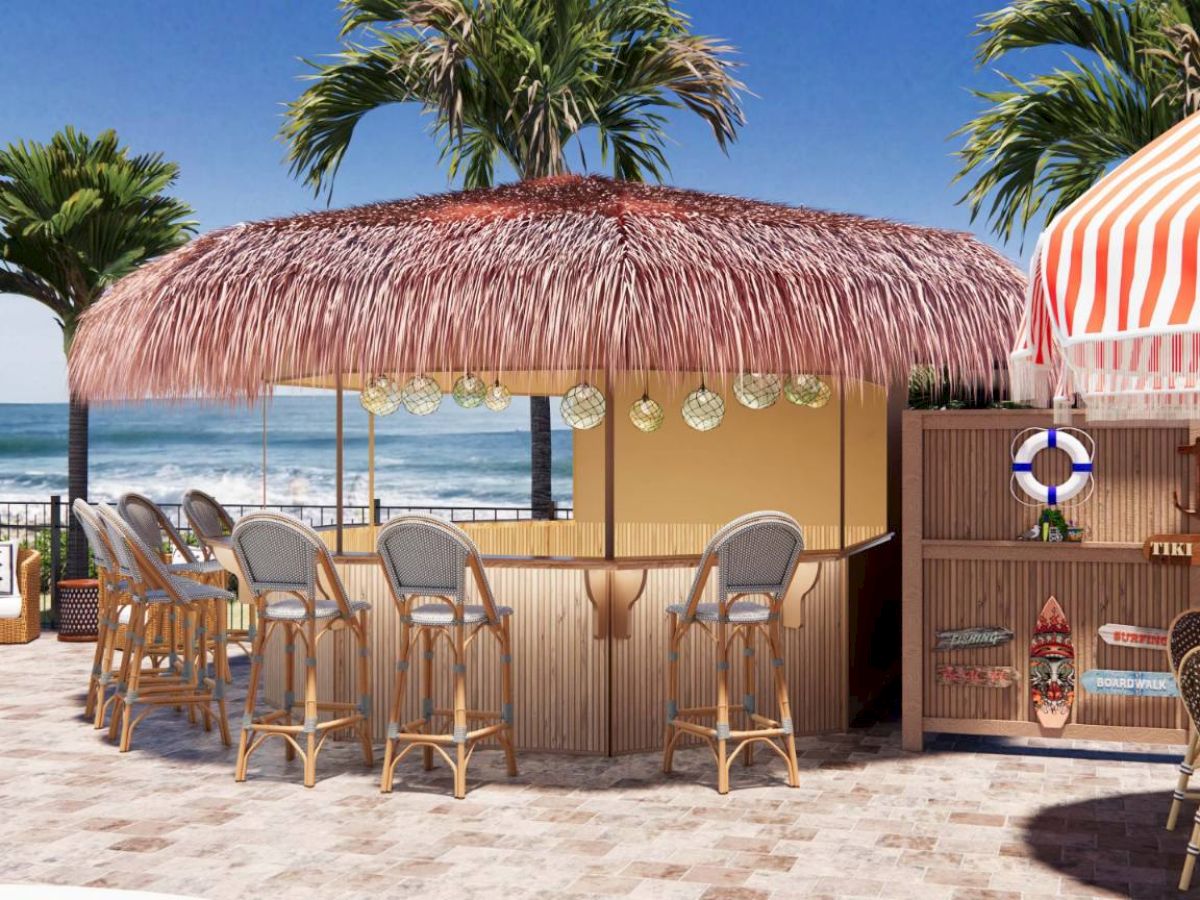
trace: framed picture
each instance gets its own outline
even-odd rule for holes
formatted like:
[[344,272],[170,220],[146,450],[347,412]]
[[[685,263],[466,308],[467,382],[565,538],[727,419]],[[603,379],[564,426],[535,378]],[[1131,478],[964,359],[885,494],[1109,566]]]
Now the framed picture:
[[17,542],[0,542],[0,596],[12,596],[16,591]]

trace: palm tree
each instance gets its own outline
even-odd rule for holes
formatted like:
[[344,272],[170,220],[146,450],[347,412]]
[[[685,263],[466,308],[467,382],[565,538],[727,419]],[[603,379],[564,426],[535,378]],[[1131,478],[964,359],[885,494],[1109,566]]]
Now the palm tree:
[[[569,147],[579,151],[582,167],[587,168],[580,134],[592,129],[598,142],[600,160],[617,177],[629,180],[662,179],[666,171],[666,111],[683,108],[704,118],[723,151],[744,121],[728,45],[690,33],[689,19],[664,0],[342,0],[344,50],[329,64],[313,64],[312,84],[288,107],[282,132],[292,172],[317,192],[329,190],[359,121],[368,112],[391,103],[418,103],[428,113],[450,175],[468,188],[492,185],[501,160],[523,180],[566,172]],[[552,516],[549,398],[531,397],[532,502],[535,518]]]
[[1025,80],[1001,73],[1008,83],[1007,89],[974,92],[990,105],[955,133],[966,136],[958,179],[975,178],[964,198],[974,218],[984,214],[992,230],[1007,241],[1039,215],[1047,220],[1071,204],[1111,168],[1196,109],[1200,98],[1200,46],[1195,29],[1200,23],[1200,0],[1015,0],[1008,7],[983,17],[976,32],[984,38],[975,56],[981,65],[991,64],[1017,49],[1056,47],[1064,51],[1064,66]]
[[[22,294],[50,308],[62,329],[64,351],[69,352],[80,317],[109,285],[149,259],[186,242],[194,227],[189,206],[162,193],[175,183],[179,168],[155,155],[131,156],[110,130],[93,139],[69,127],[53,136],[49,143],[17,142],[0,150],[0,293]],[[72,394],[69,405],[68,498],[87,497],[88,467],[88,407]],[[73,520],[68,535],[67,573],[74,577],[87,576],[87,546],[80,528]]]

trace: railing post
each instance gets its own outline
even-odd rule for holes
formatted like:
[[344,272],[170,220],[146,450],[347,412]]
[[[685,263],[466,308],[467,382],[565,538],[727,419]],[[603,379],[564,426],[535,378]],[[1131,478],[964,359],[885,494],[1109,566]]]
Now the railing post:
[[382,519],[381,514],[381,499],[377,497],[372,500],[372,523],[377,526],[381,524]]
[[50,496],[50,548],[51,572],[50,581],[51,603],[51,627],[57,628],[59,621],[59,584],[61,560],[62,516],[61,495],[55,494]]

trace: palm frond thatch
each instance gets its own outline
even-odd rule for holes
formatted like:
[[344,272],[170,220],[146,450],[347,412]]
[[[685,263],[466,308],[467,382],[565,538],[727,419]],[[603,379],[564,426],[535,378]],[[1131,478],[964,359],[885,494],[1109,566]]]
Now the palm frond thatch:
[[93,402],[144,397],[253,399],[270,383],[311,374],[470,370],[485,373],[544,371],[641,375],[647,371],[702,372],[715,379],[740,371],[812,371],[877,382],[906,378],[912,364],[933,363],[955,380],[985,374],[1011,345],[1023,288],[1022,273],[969,235],[853,216],[594,177],[562,177],[247,224],[210,233],[121,281],[86,316],[70,358],[72,387]]

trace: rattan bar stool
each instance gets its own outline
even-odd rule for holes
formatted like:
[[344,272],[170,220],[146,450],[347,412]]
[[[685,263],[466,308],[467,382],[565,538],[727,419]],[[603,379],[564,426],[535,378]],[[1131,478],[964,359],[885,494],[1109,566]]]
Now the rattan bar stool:
[[[1180,666],[1187,653],[1200,645],[1200,610],[1186,610],[1173,620],[1168,631],[1167,655],[1170,668],[1180,686]],[[1179,768],[1179,774],[1167,821],[1167,830],[1174,830],[1183,801],[1200,799],[1200,792],[1188,791],[1189,784],[1200,748],[1200,732],[1193,723],[1189,742]]]
[[[377,547],[401,622],[400,647],[386,742],[381,791],[392,791],[396,766],[413,748],[422,747],[425,769],[432,769],[434,751],[442,757],[454,774],[454,797],[465,798],[468,762],[478,742],[495,736],[505,753],[509,776],[518,774],[513,734],[512,662],[509,624],[512,608],[497,605],[475,544],[462,529],[441,520],[422,516],[409,516],[390,521],[378,534]],[[479,634],[486,631],[499,641],[502,709],[498,712],[468,709],[466,694],[466,652]],[[438,640],[445,640],[453,656],[453,707],[435,708],[432,695],[434,646]],[[408,723],[401,720],[412,646],[421,640],[421,717]],[[482,605],[466,605],[466,569],[471,572]],[[413,605],[419,597],[436,602]],[[444,726],[440,734],[433,727],[440,719]]]
[[[228,574],[217,561],[200,559],[182,537],[172,522],[158,505],[141,494],[129,492],[122,495],[118,500],[117,511],[146,547],[165,560],[170,573],[223,589],[228,586]],[[180,641],[176,624],[169,619],[171,608],[166,609],[168,621],[152,621],[151,632],[156,642],[160,632],[165,633],[167,640]],[[199,623],[193,636],[198,640],[216,632],[216,623],[211,617]],[[218,612],[228,615],[228,609],[211,606],[213,616]],[[171,561],[176,554],[183,559],[179,563]],[[164,553],[164,546],[171,548]],[[160,616],[164,610],[157,610]]]
[[[245,781],[249,757],[271,736],[282,737],[289,761],[298,753],[304,761],[304,786],[314,787],[317,758],[329,734],[341,729],[357,730],[366,766],[373,767],[373,752],[369,727],[371,707],[369,678],[368,601],[349,601],[327,546],[312,529],[291,517],[273,513],[254,513],[239,519],[231,538],[243,574],[255,597],[260,626],[252,649],[250,677],[240,735],[235,780]],[[357,647],[358,704],[318,699],[317,654],[320,641],[328,634],[344,629],[353,633]],[[282,627],[285,636],[286,692],[282,707],[256,717],[256,705],[266,646],[275,630]],[[305,649],[305,682],[302,705],[294,701],[294,656],[298,637]],[[303,722],[293,725],[293,708],[303,706]],[[320,721],[321,712],[332,712],[334,718]],[[268,600],[272,594],[284,594],[286,598]]]
[[[235,522],[228,511],[210,495],[203,491],[192,489],[183,494],[182,509],[190,527],[200,542],[204,562],[217,563],[208,542],[225,538],[232,534]],[[244,608],[246,615],[246,628],[227,627],[227,635],[230,642],[237,644],[245,653],[250,654],[256,631],[256,610],[252,604],[246,604]]]
[[[119,685],[114,700],[108,736],[118,740],[121,753],[130,749],[135,728],[149,712],[160,705],[186,709],[194,723],[199,712],[206,730],[211,730],[214,708],[222,741],[227,747],[231,744],[224,693],[227,670],[223,625],[225,611],[214,614],[209,607],[228,603],[234,596],[221,588],[172,575],[157,553],[146,545],[118,514],[105,506],[99,506],[100,520],[105,526],[110,547],[128,586],[131,608],[126,651],[122,656]],[[170,606],[181,624],[182,651],[165,674],[144,669],[147,626],[150,610]],[[217,622],[212,651],[213,670],[209,671],[207,640],[194,637],[203,621],[210,616]]]
[[[1200,723],[1200,646],[1195,646],[1184,654],[1180,661],[1176,675],[1182,701],[1189,718],[1193,734]],[[1182,891],[1188,891],[1200,851],[1200,809],[1196,813],[1178,888]]]
[[[668,669],[664,771],[670,774],[676,743],[684,733],[705,739],[714,753],[718,770],[718,792],[728,793],[731,766],[741,752],[747,765],[751,764],[753,744],[763,743],[781,756],[787,765],[789,787],[800,785],[780,628],[780,609],[805,545],[799,524],[782,512],[765,511],[742,516],[721,528],[706,547],[685,603],[669,605]],[[678,671],[681,643],[694,626],[715,643],[717,695],[715,706],[683,708],[678,707]],[[755,638],[761,635],[770,650],[779,720],[770,719],[758,713],[755,692]],[[730,703],[730,659],[735,640],[743,646],[745,693],[742,704]],[[700,602],[713,568],[718,569],[717,603]],[[730,712],[742,715],[748,727],[732,731]],[[766,604],[744,598],[764,596]],[[712,727],[697,720],[716,719]]]

